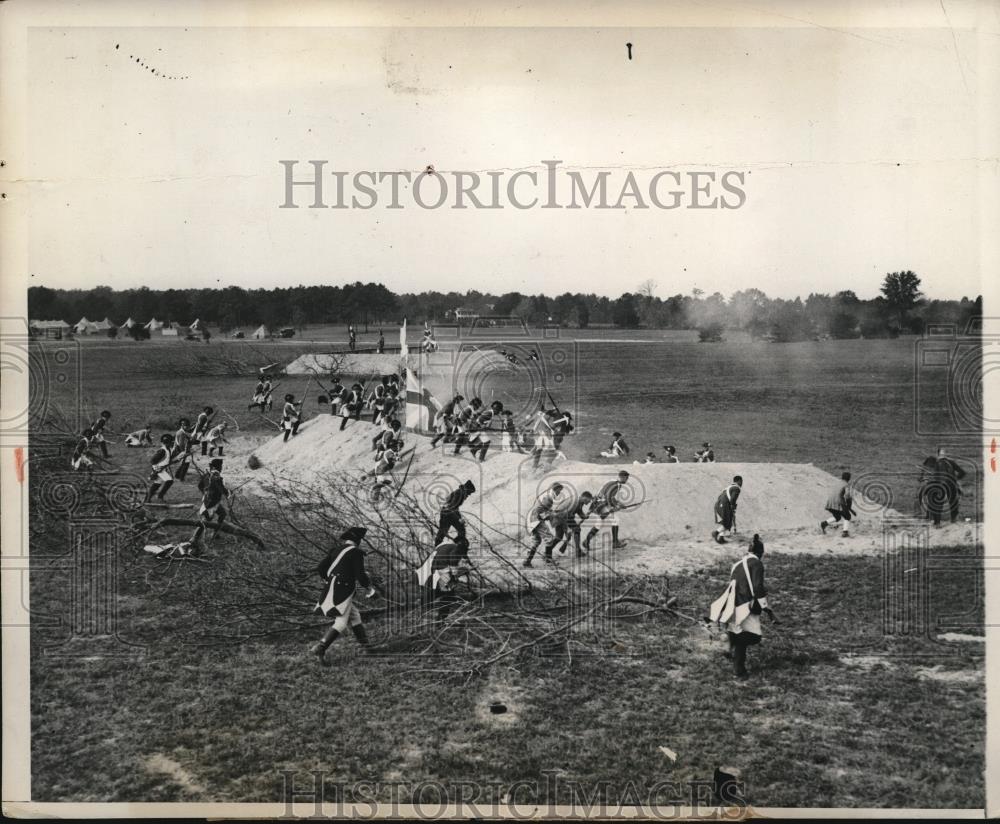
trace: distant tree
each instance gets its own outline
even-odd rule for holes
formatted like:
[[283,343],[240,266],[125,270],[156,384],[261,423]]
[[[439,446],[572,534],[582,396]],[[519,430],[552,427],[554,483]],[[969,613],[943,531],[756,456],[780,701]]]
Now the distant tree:
[[108,337],[113,340],[117,338],[118,334],[118,327],[113,325],[107,330]]
[[889,309],[894,314],[898,327],[903,327],[907,313],[917,305],[922,297],[922,293],[920,289],[921,280],[914,272],[907,270],[905,271],[888,273],[884,278],[881,290]]
[[637,294],[642,297],[648,302],[651,302],[655,297],[658,284],[655,280],[650,278],[640,283],[637,289]]
[[625,293],[615,302],[612,317],[612,322],[617,326],[621,328],[638,328],[640,319],[636,305],[635,296],[629,293]]
[[510,292],[501,296],[494,304],[494,311],[497,315],[504,316],[514,314],[516,308],[525,297],[519,292]]
[[829,321],[828,329],[829,335],[833,338],[840,339],[857,338],[859,333],[857,316],[847,311],[841,311],[833,314]]
[[129,335],[136,341],[148,340],[150,337],[150,331],[143,326],[142,324],[136,323],[129,330]]

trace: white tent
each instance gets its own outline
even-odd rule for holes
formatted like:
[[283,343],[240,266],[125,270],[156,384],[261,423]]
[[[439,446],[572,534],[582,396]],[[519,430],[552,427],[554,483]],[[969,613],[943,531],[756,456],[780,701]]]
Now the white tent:
[[129,330],[135,326],[136,322],[130,317],[118,328]]
[[66,322],[59,320],[51,321],[34,321],[30,322],[30,328],[33,333],[46,337],[50,337],[61,338],[70,334],[73,328]]
[[145,328],[150,331],[158,331],[162,330],[164,324],[153,317],[145,326]]
[[258,340],[269,338],[271,334],[265,325],[262,324],[253,334],[252,337]]
[[91,334],[99,330],[96,324],[83,317],[75,326],[74,329],[77,334]]
[[200,319],[196,319],[189,325],[189,331],[194,332],[200,332],[203,328],[200,322]]
[[104,332],[116,326],[107,317],[103,320],[95,323],[94,326],[97,330]]

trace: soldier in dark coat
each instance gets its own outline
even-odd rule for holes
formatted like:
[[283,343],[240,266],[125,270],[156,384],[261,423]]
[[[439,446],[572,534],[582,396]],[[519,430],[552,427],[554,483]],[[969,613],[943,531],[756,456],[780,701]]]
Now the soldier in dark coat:
[[434,541],[435,546],[441,543],[447,536],[450,529],[455,528],[457,539],[466,539],[465,521],[460,512],[460,508],[467,498],[477,490],[472,480],[468,480],[452,491],[442,506],[440,512],[438,529]]
[[922,481],[920,497],[924,508],[935,526],[940,526],[943,517],[947,516],[952,523],[957,521],[962,490],[960,483],[966,473],[957,463],[948,457],[944,448],[939,448],[936,456],[928,457],[923,463]]
[[452,541],[447,539],[435,547],[427,559],[416,572],[418,583],[421,587],[421,596],[425,609],[433,609],[438,620],[444,620],[452,608],[460,599],[454,590],[459,578],[468,574],[470,563],[468,556],[469,545],[465,537]]
[[209,464],[209,471],[203,475],[199,480],[198,486],[203,496],[201,505],[199,509],[199,522],[190,540],[191,544],[198,546],[201,538],[208,526],[214,524],[213,540],[228,515],[228,511],[226,507],[230,494],[222,476],[223,458],[213,458]]
[[740,678],[747,678],[746,662],[747,648],[760,643],[762,635],[760,614],[767,614],[772,621],[776,620],[767,600],[767,591],[764,580],[764,567],[761,559],[764,552],[764,544],[756,533],[748,548],[746,556],[734,565],[731,572],[731,580],[735,582],[732,606],[733,610],[726,626],[729,645],[728,657],[732,660],[735,675]]
[[717,528],[712,531],[712,537],[718,543],[722,544],[726,542],[726,537],[730,535],[735,525],[737,502],[741,491],[743,480],[739,475],[733,477],[733,482],[722,491],[715,502],[714,511],[716,524],[721,525],[721,529]]
[[358,642],[366,648],[370,643],[354,598],[359,585],[366,588],[368,597],[374,593],[371,580],[365,568],[364,551],[359,547],[367,532],[364,527],[351,527],[340,536],[340,540],[327,554],[315,569],[325,582],[323,597],[314,608],[325,616],[335,618],[334,622],[319,642],[311,647],[311,653],[317,656],[323,666],[330,666],[324,654],[332,643],[350,626]]

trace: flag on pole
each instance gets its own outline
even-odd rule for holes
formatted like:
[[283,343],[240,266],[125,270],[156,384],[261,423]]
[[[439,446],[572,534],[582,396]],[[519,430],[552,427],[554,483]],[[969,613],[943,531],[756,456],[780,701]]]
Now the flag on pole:
[[406,366],[406,389],[405,426],[407,430],[427,434],[431,433],[435,416],[441,408],[441,404],[437,400],[422,383],[414,371]]
[[402,358],[406,358],[408,356],[407,337],[407,320],[404,318],[400,331],[400,353]]

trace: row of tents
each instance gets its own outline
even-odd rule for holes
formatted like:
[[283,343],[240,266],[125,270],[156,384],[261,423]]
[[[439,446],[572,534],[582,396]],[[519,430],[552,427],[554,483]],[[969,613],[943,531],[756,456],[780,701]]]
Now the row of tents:
[[[60,320],[31,321],[29,325],[32,333],[42,337],[68,337],[72,335],[81,335],[106,334],[117,325],[107,318],[95,322],[83,317],[74,326]],[[195,319],[191,324],[186,326],[161,322],[154,317],[141,326],[151,333],[159,333],[163,335],[175,335],[200,334],[206,329],[199,319]],[[261,325],[250,337],[259,340],[270,338],[273,334],[265,325]],[[140,324],[131,317],[116,327],[125,334]]]
[[[107,334],[111,329],[116,328],[126,333],[140,324],[130,317],[124,323],[117,325],[108,318],[98,321],[92,321],[83,316],[77,323],[72,325],[60,320],[31,321],[29,325],[32,332],[44,336],[63,337],[73,335]],[[150,332],[171,333],[176,334],[180,331],[195,333],[201,333],[205,327],[198,318],[186,327],[162,322],[154,317],[141,326]]]

